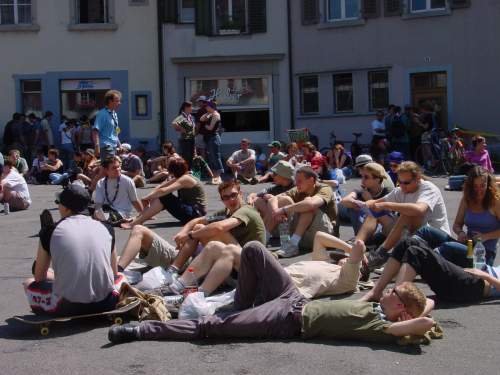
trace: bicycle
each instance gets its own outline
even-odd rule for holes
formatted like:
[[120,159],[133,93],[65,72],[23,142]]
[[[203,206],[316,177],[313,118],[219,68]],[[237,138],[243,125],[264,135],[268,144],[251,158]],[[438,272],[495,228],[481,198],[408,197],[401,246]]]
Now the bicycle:
[[[415,153],[415,161],[424,168],[426,172],[435,175],[439,174],[441,172],[447,175],[451,174],[460,162],[460,152],[463,152],[458,143],[452,143],[456,140],[451,141],[449,136],[442,136],[439,132],[439,130],[433,129],[431,132],[430,143],[429,143],[424,143],[418,147]],[[429,144],[430,144],[430,150],[426,151]]]

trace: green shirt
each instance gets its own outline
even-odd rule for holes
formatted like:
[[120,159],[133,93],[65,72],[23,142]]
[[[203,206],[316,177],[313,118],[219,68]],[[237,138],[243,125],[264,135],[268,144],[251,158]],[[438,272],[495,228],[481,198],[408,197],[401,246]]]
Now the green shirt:
[[397,337],[387,333],[385,331],[392,323],[384,319],[378,304],[377,303],[347,300],[323,301],[318,300],[307,303],[304,308],[302,315],[302,337],[306,339],[311,338],[325,338],[338,339],[357,340],[382,343],[396,343]]
[[295,203],[303,201],[306,197],[310,197],[319,196],[325,203],[319,208],[325,213],[326,213],[333,223],[336,219],[336,214],[337,210],[332,188],[325,184],[317,183],[312,193],[313,194],[308,195],[304,193],[299,192],[296,187],[292,188],[286,192],[284,194],[290,197],[293,201]]
[[242,247],[248,242],[256,240],[264,244],[266,243],[265,232],[265,225],[258,211],[248,205],[243,205],[231,215],[227,209],[220,210],[213,215],[216,216],[224,216],[238,219],[241,224],[229,231]]

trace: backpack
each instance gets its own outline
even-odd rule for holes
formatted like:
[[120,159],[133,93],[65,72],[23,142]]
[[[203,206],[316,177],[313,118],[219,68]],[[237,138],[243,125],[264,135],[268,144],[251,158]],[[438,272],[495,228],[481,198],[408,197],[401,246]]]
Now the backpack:
[[391,138],[401,138],[405,136],[406,134],[406,130],[405,125],[401,119],[400,116],[395,116],[391,124],[390,128],[390,132]]

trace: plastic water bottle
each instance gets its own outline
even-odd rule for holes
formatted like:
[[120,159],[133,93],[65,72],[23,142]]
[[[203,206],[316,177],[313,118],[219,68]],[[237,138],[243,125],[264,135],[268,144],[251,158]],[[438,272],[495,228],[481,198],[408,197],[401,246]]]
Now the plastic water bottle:
[[193,267],[189,267],[186,272],[187,274],[185,278],[186,280],[185,284],[185,288],[183,292],[184,297],[186,297],[190,294],[198,291],[198,280],[194,272],[194,268]]
[[478,239],[478,240],[475,246],[474,245],[473,264],[475,269],[483,270],[483,267],[484,269],[486,263],[485,258],[486,252],[485,248],[480,239]]
[[285,220],[279,224],[279,231],[281,248],[283,248],[290,240],[290,236],[288,222],[289,221]]
[[10,213],[10,207],[9,203],[5,202],[4,205],[4,214],[7,215]]
[[474,267],[474,252],[473,241],[470,239],[468,239],[467,242],[467,259],[468,267]]

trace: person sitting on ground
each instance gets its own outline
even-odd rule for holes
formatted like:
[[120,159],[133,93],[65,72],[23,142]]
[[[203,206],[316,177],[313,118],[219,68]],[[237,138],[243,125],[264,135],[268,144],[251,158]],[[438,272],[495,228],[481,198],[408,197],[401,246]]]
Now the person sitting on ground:
[[[366,207],[376,214],[386,211],[398,211],[400,215],[392,229],[383,243],[375,251],[368,253],[368,266],[370,271],[383,265],[388,258],[388,251],[394,247],[401,238],[405,228],[411,233],[415,232],[417,229],[426,224],[444,231],[449,234],[450,232],[446,208],[441,192],[438,187],[431,182],[422,180],[422,172],[420,168],[416,163],[409,161],[405,161],[400,166],[398,170],[398,178],[399,186],[384,197],[366,202]],[[367,235],[361,230],[356,237],[360,238]]]
[[149,321],[136,325],[128,324],[109,328],[108,339],[114,344],[137,340],[169,339],[174,340],[192,340],[226,338],[295,339],[353,339],[371,342],[386,343],[395,343],[399,337],[410,335],[423,335],[434,326],[434,321],[430,318],[422,316],[430,311],[424,294],[411,283],[404,283],[388,291],[378,303],[354,301],[311,301],[301,294],[289,275],[261,243],[253,241],[245,245],[242,252],[239,276],[234,301],[234,311],[221,313],[192,320]]
[[239,182],[235,180],[227,180],[218,186],[218,191],[225,208],[212,215],[193,219],[184,226],[177,234],[174,238],[179,253],[172,265],[167,270],[170,274],[167,284],[171,283],[190,257],[194,254],[200,244],[204,246],[211,241],[219,241],[225,244],[231,244],[243,247],[247,242],[256,240],[265,243],[265,226],[258,212],[252,207],[244,204],[243,197]]
[[32,166],[27,175],[26,179],[28,183],[37,184],[39,184],[39,178],[42,172],[42,171],[41,167],[47,162],[47,159],[44,153],[43,149],[38,149],[36,155],[36,156],[32,163]]
[[336,204],[333,196],[333,192],[330,186],[318,182],[318,176],[309,166],[303,166],[296,171],[295,178],[295,187],[283,193],[269,198],[268,203],[271,210],[269,217],[266,221],[268,233],[272,233],[276,225],[288,219],[289,228],[289,232],[293,234],[290,239],[283,248],[277,251],[277,256],[288,257],[292,257],[299,254],[299,249],[303,251],[310,251],[313,247],[314,236],[317,231],[321,231],[332,234],[336,216]]
[[388,158],[389,170],[387,171],[394,185],[396,186],[398,177],[397,175],[397,171],[400,165],[405,159],[404,160],[404,155],[400,152],[396,151],[392,151],[388,156]]
[[301,149],[304,157],[304,161],[308,163],[310,166],[320,177],[323,176],[326,169],[326,161],[325,157],[321,154],[311,142],[307,142],[302,145]]
[[332,149],[328,151],[327,155],[326,155],[328,163],[328,168],[330,172],[330,178],[332,179],[336,179],[335,176],[337,174],[333,174],[331,172],[340,169],[345,177],[347,179],[351,177],[352,173],[351,165],[352,161],[351,157],[346,153],[343,143],[338,141],[333,145]]
[[143,211],[143,206],[137,196],[135,185],[130,177],[121,174],[121,160],[117,155],[106,159],[101,163],[105,176],[99,180],[96,187],[94,200],[95,204],[95,218],[102,221],[107,220],[103,211],[116,212],[124,219],[131,218],[133,208],[140,213]]
[[46,314],[63,316],[95,313],[112,310],[118,301],[118,294],[114,286],[114,281],[117,274],[116,264],[115,236],[113,228],[82,214],[87,208],[90,202],[90,197],[85,188],[75,185],[71,185],[57,195],[57,202],[61,220],[54,224],[42,228],[36,258],[33,269],[34,278],[27,279],[23,284],[31,309],[37,314]]
[[147,182],[152,183],[163,182],[169,177],[168,172],[168,163],[172,160],[181,157],[177,153],[172,142],[168,141],[162,145],[162,151],[163,155],[149,160],[147,161],[151,174],[151,176]]
[[262,151],[262,147],[258,146],[255,146],[256,160],[256,169],[258,174],[263,176],[266,172],[268,167],[267,164],[267,158],[266,154]]
[[250,144],[250,140],[246,138],[243,138],[240,143],[241,149],[234,152],[228,159],[226,163],[231,170],[236,179],[238,179],[241,183],[246,184],[255,184],[258,182],[256,178],[256,158],[255,151],[249,148]]
[[28,165],[26,159],[22,157],[21,156],[20,151],[16,149],[11,149],[8,154],[8,158],[12,163],[19,173],[25,177],[29,171]]
[[127,143],[122,143],[119,156],[122,160],[122,173],[127,176],[131,178],[134,182],[136,188],[140,188],[145,186],[146,181],[145,180],[142,160],[136,155],[131,152],[131,145]]
[[296,157],[299,153],[299,148],[297,144],[298,143],[292,142],[286,146],[286,150],[287,154],[283,160],[284,160],[288,162],[295,168],[298,162],[296,158]]
[[274,184],[258,193],[250,193],[247,198],[247,203],[253,206],[258,210],[266,225],[268,227],[272,226],[271,222],[272,222],[271,208],[269,204],[269,200],[272,196],[276,196],[289,190],[295,186],[294,179],[294,169],[291,164],[283,160],[281,160],[273,166],[270,170],[272,174]]
[[272,175],[270,171],[271,168],[279,161],[285,158],[287,156],[282,152],[281,151],[281,143],[278,141],[274,141],[267,145],[270,149],[269,158],[268,156],[267,164],[268,172],[259,179],[259,183],[263,183],[271,181]]
[[[130,223],[123,223],[121,228],[129,229],[138,224],[142,224],[164,209],[184,225],[193,219],[206,215],[206,210],[207,200],[205,192],[200,181],[189,173],[187,162],[183,159],[179,157],[169,162],[168,171],[174,178],[160,184],[142,199],[146,207],[146,209]],[[172,193],[177,192],[177,197]]]
[[40,183],[44,184],[49,183],[54,183],[58,181],[62,175],[64,166],[62,161],[59,158],[59,150],[55,149],[50,149],[48,152],[48,159],[46,163],[41,167],[41,173],[39,179]]
[[[365,164],[370,163],[374,162],[373,157],[372,159],[371,155],[366,154],[362,154],[358,156],[357,156],[355,160],[355,164],[354,167],[358,175],[360,174],[360,170]],[[388,189],[392,191],[395,187],[394,182],[393,184],[392,180],[387,172],[385,172],[385,174],[386,178],[384,178],[383,183],[383,187]]]
[[89,186],[99,170],[100,165],[100,161],[95,157],[94,149],[90,148],[83,152],[82,157],[83,161],[83,165],[82,169],[83,173],[77,177],[87,186]]
[[[493,266],[496,255],[498,240],[500,236],[500,194],[495,182],[495,178],[481,167],[475,165],[468,175],[464,187],[463,194],[453,226],[453,230],[457,236],[457,241],[447,233],[439,229],[427,226],[421,228],[415,233],[427,242],[432,249],[437,248],[440,254],[446,259],[462,267],[470,267],[470,261],[467,257],[467,248],[466,244],[468,239],[481,239],[486,249],[486,264]],[[467,233],[463,230],[466,225]]]
[[5,160],[0,178],[0,203],[8,203],[10,211],[26,210],[32,203],[27,183],[22,175],[17,170],[11,160]]
[[364,238],[357,238],[366,242],[374,233],[377,227],[377,222],[381,224],[383,233],[387,236],[394,223],[394,218],[390,212],[386,211],[379,215],[371,213],[363,202],[381,198],[387,195],[392,189],[383,186],[383,182],[386,177],[385,169],[378,163],[372,162],[364,165],[360,168],[361,183],[360,187],[343,197],[339,205],[339,215],[350,220],[355,235],[357,235],[362,226],[369,226],[371,229],[365,228],[365,234]]
[[437,252],[430,248],[426,242],[417,236],[413,236],[397,244],[388,261],[380,278],[373,289],[362,297],[362,301],[376,301],[380,299],[386,285],[396,277],[396,287],[401,284],[413,280],[418,274],[435,294],[439,300],[455,303],[476,303],[489,298],[500,298],[500,267],[485,266],[483,270],[475,269],[464,269],[446,260]]
[[479,135],[472,138],[472,150],[464,152],[465,162],[473,163],[480,166],[490,173],[494,173],[494,169],[487,149],[486,139]]

